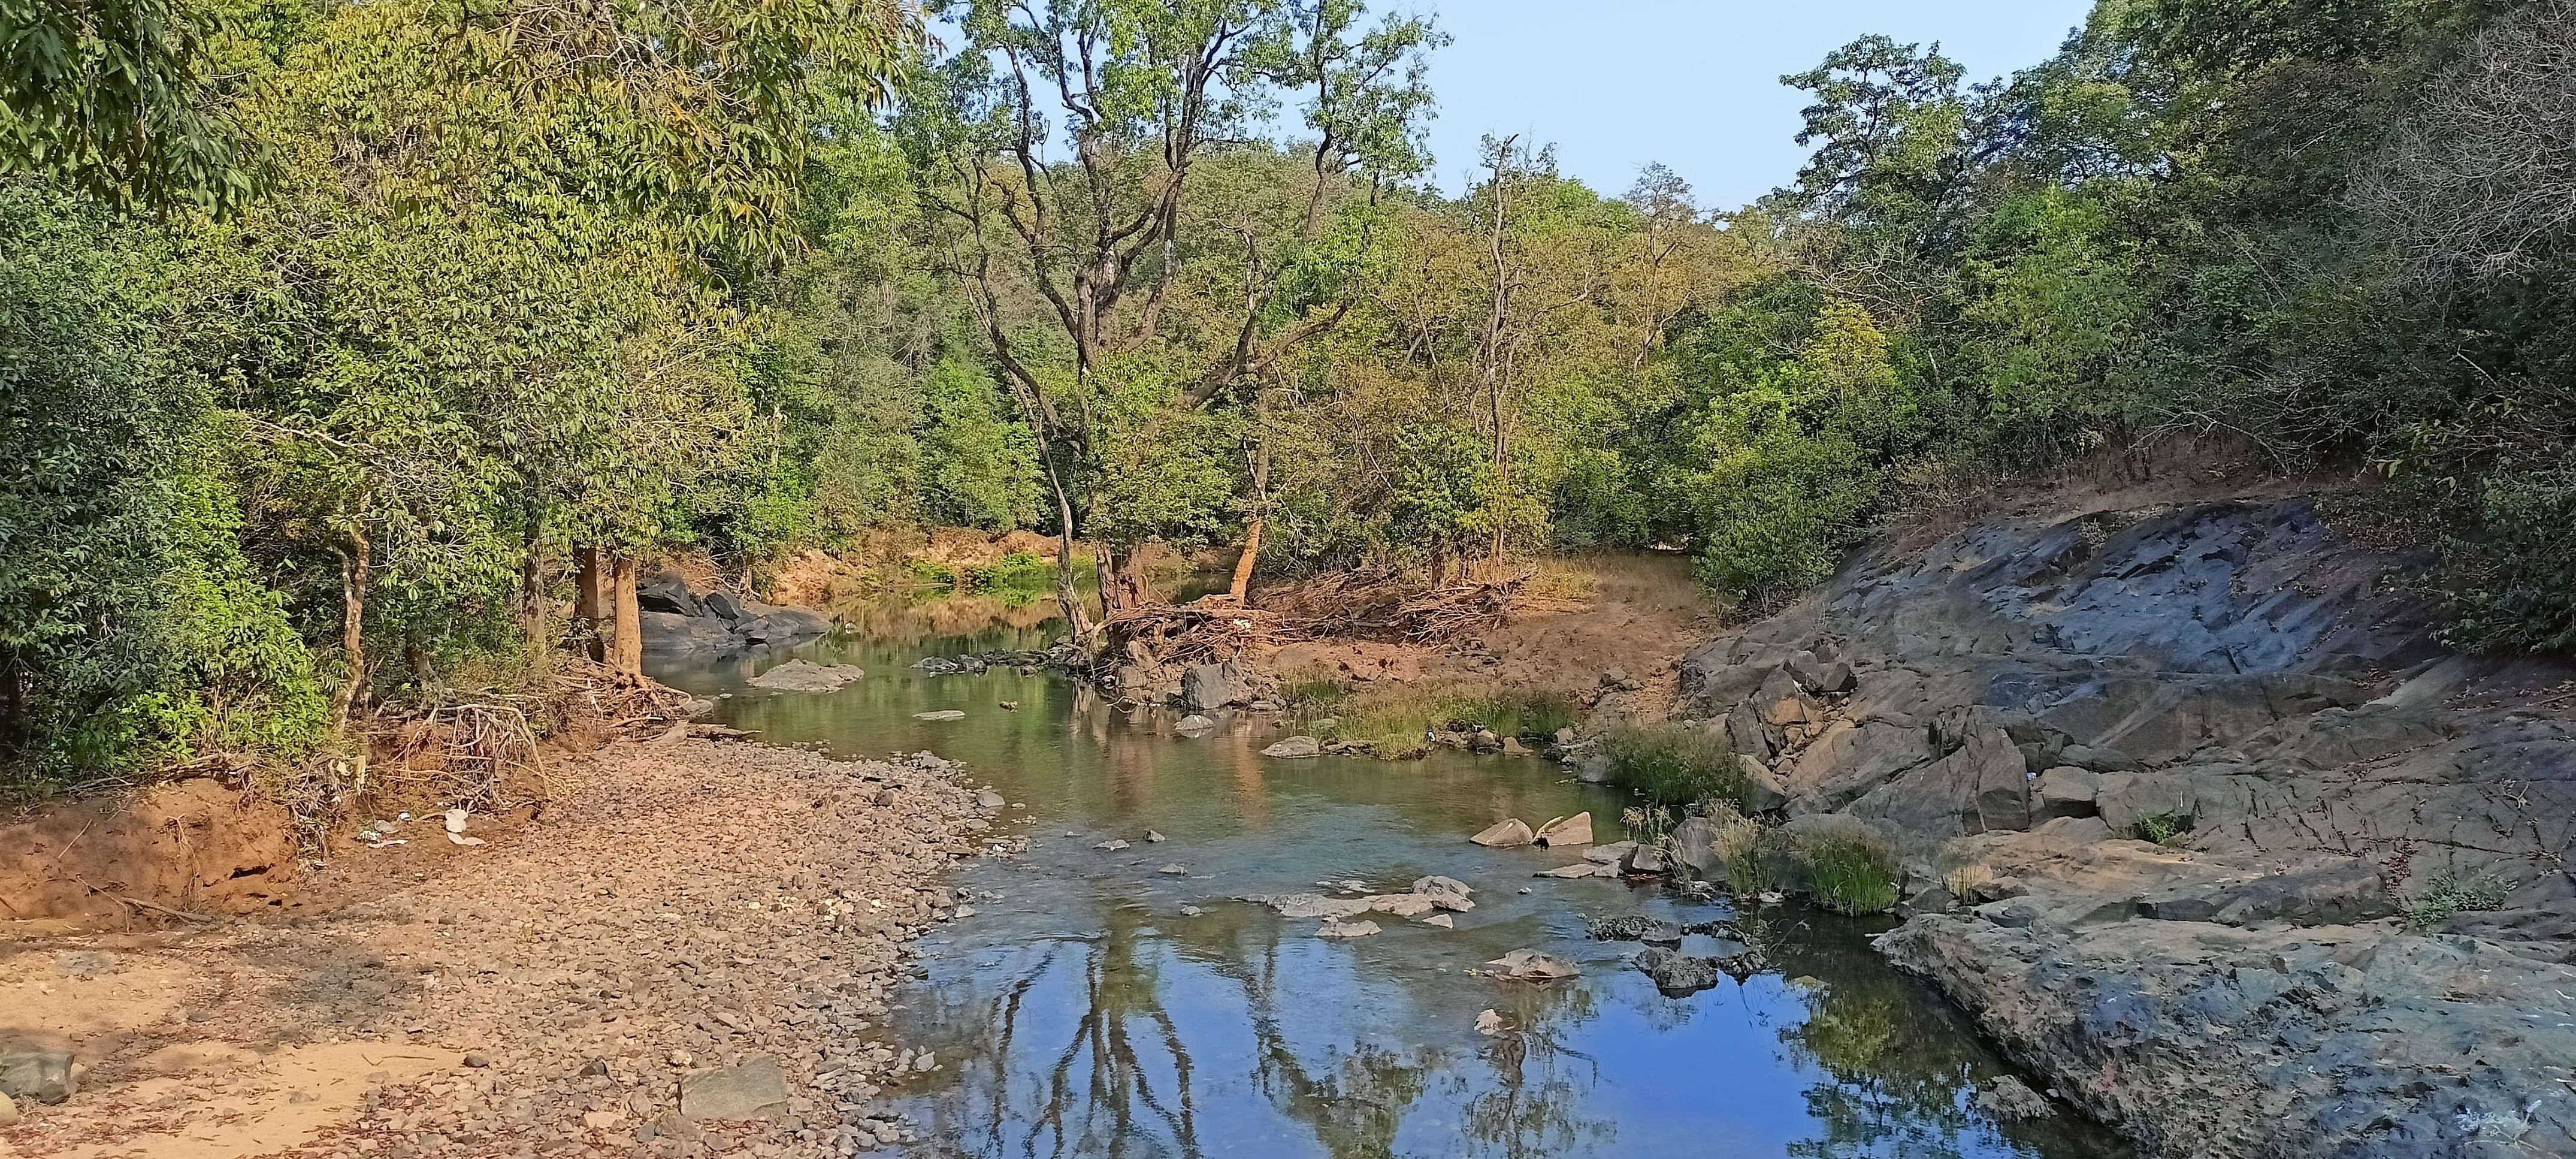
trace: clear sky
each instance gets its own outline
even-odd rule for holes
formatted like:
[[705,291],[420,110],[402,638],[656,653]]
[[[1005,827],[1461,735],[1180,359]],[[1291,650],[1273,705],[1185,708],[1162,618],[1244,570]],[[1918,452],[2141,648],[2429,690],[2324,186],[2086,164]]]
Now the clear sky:
[[1904,42],[1939,42],[1976,82],[2047,58],[2091,7],[2090,0],[1382,0],[1372,8],[1432,12],[1455,41],[1433,58],[1432,80],[1441,108],[1432,132],[1439,185],[1453,192],[1463,187],[1482,135],[1520,133],[1535,143],[1555,142],[1560,169],[1613,196],[1627,190],[1641,165],[1660,160],[1693,184],[1704,207],[1733,208],[1792,178],[1805,153],[1793,143],[1804,95],[1778,84],[1779,75],[1811,69],[1828,51],[1862,34],[1882,32]]

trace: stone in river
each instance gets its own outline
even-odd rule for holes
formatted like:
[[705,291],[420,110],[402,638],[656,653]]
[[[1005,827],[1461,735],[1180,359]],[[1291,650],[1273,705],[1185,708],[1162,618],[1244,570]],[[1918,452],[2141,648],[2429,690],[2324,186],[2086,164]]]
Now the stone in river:
[[998,810],[1003,808],[1006,802],[1002,794],[990,789],[984,789],[977,793],[978,807],[988,810]]
[[1186,875],[1188,871],[1186,866],[1178,863],[1172,863],[1161,867],[1158,872],[1163,874],[1179,876]]
[[1282,895],[1249,895],[1239,900],[1270,906],[1287,918],[1315,918],[1336,919],[1354,916],[1369,911],[1368,900],[1359,898],[1343,899],[1328,898],[1317,894],[1305,893]]
[[1575,879],[1617,875],[1617,867],[1613,865],[1598,865],[1588,862],[1577,863],[1535,873],[1533,876],[1564,879]]
[[1094,849],[1104,851],[1117,851],[1126,849],[1130,847],[1130,843],[1121,839],[1111,839],[1094,845]]
[[1489,1008],[1480,1012],[1475,1021],[1475,1029],[1480,1035],[1491,1036],[1502,1034],[1504,1027],[1504,1021],[1497,1011]]
[[1191,714],[1181,719],[1175,726],[1176,731],[1186,734],[1206,732],[1215,728],[1217,723],[1212,719],[1203,715]]
[[1454,920],[1448,913],[1439,913],[1430,917],[1422,919],[1421,924],[1447,929],[1454,928]]
[[1486,964],[1500,968],[1496,972],[1503,977],[1521,980],[1542,981],[1578,976],[1581,970],[1574,963],[1534,950],[1520,948]]
[[1538,829],[1535,835],[1535,843],[1542,846],[1558,846],[1590,844],[1594,838],[1590,812],[1586,811],[1572,816],[1553,820]]
[[1535,835],[1525,823],[1516,818],[1508,818],[1489,827],[1470,838],[1473,843],[1492,848],[1507,848],[1532,844]]
[[858,667],[842,665],[822,665],[801,659],[794,659],[773,667],[750,680],[751,686],[782,691],[828,693],[865,676],[864,671]]
[[914,714],[914,719],[925,721],[955,721],[964,719],[966,715],[962,710],[934,710]]
[[1321,741],[1309,736],[1292,736],[1270,745],[1262,751],[1262,755],[1281,759],[1299,759],[1319,757],[1322,753]]
[[1710,959],[1687,955],[1660,947],[1650,947],[1639,952],[1634,959],[1635,965],[1655,982],[1660,992],[1669,997],[1681,997],[1714,987],[1722,976],[1718,963]]
[[1411,891],[1427,898],[1437,907],[1445,910],[1462,911],[1474,908],[1474,902],[1467,896],[1474,892],[1472,888],[1453,878],[1435,875],[1418,879],[1412,883]]
[[1604,845],[1599,845],[1585,851],[1584,856],[1586,860],[1598,864],[1619,864],[1637,848],[1637,843],[1633,841],[1623,841]]
[[1380,927],[1373,921],[1362,920],[1353,922],[1327,921],[1317,932],[1318,937],[1335,938],[1354,938],[1372,935],[1380,933]]

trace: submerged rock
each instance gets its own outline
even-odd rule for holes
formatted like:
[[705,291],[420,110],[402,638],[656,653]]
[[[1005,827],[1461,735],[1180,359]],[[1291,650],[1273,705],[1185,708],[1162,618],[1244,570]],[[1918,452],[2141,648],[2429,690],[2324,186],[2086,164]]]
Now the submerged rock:
[[913,719],[929,722],[949,722],[965,719],[966,713],[961,710],[934,710],[914,714]]
[[1470,837],[1470,842],[1492,848],[1506,848],[1532,845],[1535,836],[1532,830],[1518,818],[1507,818]]
[[1497,967],[1496,976],[1517,980],[1545,981],[1578,976],[1581,969],[1572,962],[1534,950],[1518,949],[1486,964]]
[[1320,757],[1323,751],[1321,742],[1312,736],[1293,736],[1271,744],[1261,751],[1263,756],[1284,759],[1302,759]]
[[1654,981],[1659,991],[1669,997],[1682,997],[1714,987],[1723,975],[1715,960],[1687,955],[1661,947],[1650,947],[1639,952],[1633,960],[1636,967]]
[[2055,1109],[2048,1099],[2014,1076],[2006,1075],[1996,1078],[1977,1091],[1974,1101],[1978,1108],[2004,1122],[2016,1122],[2048,1117]]
[[749,680],[749,685],[770,690],[821,693],[832,692],[865,676],[865,671],[857,666],[817,664],[803,659],[794,659],[775,666]]
[[1318,937],[1346,939],[1374,935],[1382,931],[1374,921],[1360,920],[1351,922],[1328,921],[1317,930]]

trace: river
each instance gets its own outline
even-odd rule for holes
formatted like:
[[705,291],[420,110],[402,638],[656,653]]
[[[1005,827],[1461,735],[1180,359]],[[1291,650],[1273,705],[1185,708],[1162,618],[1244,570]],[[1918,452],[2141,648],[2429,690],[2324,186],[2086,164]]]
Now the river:
[[[1026,856],[968,862],[954,879],[976,911],[929,934],[897,1004],[892,1041],[934,1051],[939,1065],[889,1092],[922,1141],[907,1153],[942,1157],[1839,1156],[2112,1158],[2129,1154],[2105,1131],[2072,1115],[2003,1125],[1974,1107],[1975,1086],[2010,1070],[1956,1009],[1882,963],[1865,940],[1887,924],[1780,906],[1739,918],[1776,969],[1684,998],[1668,998],[1626,962],[1640,946],[1586,938],[1588,917],[1635,912],[1685,923],[1738,916],[1726,901],[1693,902],[1663,885],[1531,877],[1575,858],[1571,851],[1481,849],[1464,838],[1502,816],[1544,820],[1589,809],[1602,842],[1620,839],[1622,799],[1542,759],[1441,753],[1403,764],[1348,757],[1283,762],[1258,755],[1280,733],[1269,718],[1230,714],[1212,736],[1179,738],[1166,711],[1127,711],[1054,674],[923,675],[917,658],[1042,645],[1045,609],[983,598],[845,609],[855,628],[793,654],[867,669],[867,677],[831,695],[762,692],[743,681],[783,656],[671,667],[657,676],[720,702],[717,721],[848,758],[928,750],[959,761],[1013,802],[996,828],[1030,837]],[[1237,895],[1300,892],[1397,892],[1429,873],[1467,881],[1478,904],[1445,930],[1378,913],[1382,934],[1338,942]],[[1581,977],[1542,986],[1469,973],[1521,947],[1580,962]],[[1515,1030],[1487,1038],[1475,1022],[1490,1007]],[[963,710],[962,721],[922,722],[915,712]]]

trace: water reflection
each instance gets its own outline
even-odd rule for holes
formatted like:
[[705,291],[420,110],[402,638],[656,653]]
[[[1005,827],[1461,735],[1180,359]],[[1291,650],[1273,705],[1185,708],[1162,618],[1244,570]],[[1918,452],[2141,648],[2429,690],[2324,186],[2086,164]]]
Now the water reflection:
[[[1729,915],[1726,909],[1608,880],[1532,880],[1572,854],[1472,847],[1462,836],[1505,814],[1536,821],[1591,808],[1603,841],[1618,839],[1617,798],[1567,781],[1545,762],[1444,754],[1398,766],[1348,758],[1285,763],[1260,757],[1269,722],[1232,715],[1212,737],[1181,740],[1164,714],[1124,712],[1072,684],[1008,670],[925,678],[907,666],[919,656],[1037,645],[1044,625],[1001,610],[873,608],[858,618],[874,634],[799,650],[870,670],[867,679],[831,696],[758,693],[741,681],[771,658],[668,674],[696,692],[733,691],[724,719],[776,741],[820,741],[851,756],[928,748],[966,762],[1026,810],[1009,814],[1034,842],[1026,857],[974,863],[959,876],[980,912],[925,939],[922,974],[898,998],[901,1041],[934,1050],[944,1065],[892,1094],[921,1125],[921,1155],[994,1157],[1791,1155],[2112,1157],[2126,1153],[2097,1129],[2070,1120],[2001,1127],[1972,1108],[1969,1092],[2004,1069],[1959,1016],[1867,949],[1868,925],[1799,912],[1745,920],[1781,971],[1675,1000],[1625,964],[1636,946],[1585,940],[1586,916],[1639,911],[1685,923]],[[1379,914],[1380,935],[1339,943],[1236,897],[1357,880],[1380,892],[1437,872],[1475,884],[1478,904],[1449,931]],[[1541,987],[1472,975],[1485,961],[1526,946],[1580,962],[1582,978]],[[1495,1038],[1473,1029],[1488,1007],[1515,1030]],[[918,722],[911,714],[950,707],[969,713],[961,723]],[[1111,836],[1135,843],[1112,853],[1092,848]]]

